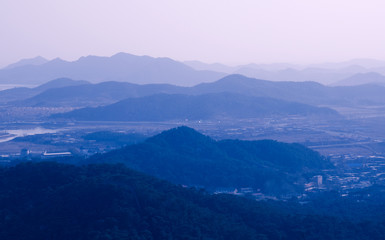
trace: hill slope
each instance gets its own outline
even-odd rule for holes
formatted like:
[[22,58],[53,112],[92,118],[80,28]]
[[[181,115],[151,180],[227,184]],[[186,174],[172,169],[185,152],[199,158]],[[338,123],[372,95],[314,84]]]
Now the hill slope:
[[0,239],[23,239],[27,240],[44,239],[66,240],[71,239],[130,239],[137,240],[152,239],[156,240],[169,239],[232,239],[236,240],[267,239],[380,239],[385,232],[380,219],[370,222],[358,223],[322,215],[300,214],[301,206],[295,205],[286,207],[282,204],[276,204],[269,202],[257,202],[252,200],[226,195],[211,195],[201,191],[180,187],[131,170],[119,165],[93,165],[80,167],[47,162],[22,164],[8,169],[0,168]]
[[234,140],[216,141],[197,132],[193,129],[186,127],[180,127],[162,133],[146,140],[142,143],[130,146],[101,155],[96,155],[88,162],[123,163],[132,168],[176,183],[194,186],[203,186],[210,189],[225,188],[251,187],[255,189],[260,189],[264,192],[274,192],[285,193],[302,191],[302,186],[294,183],[303,177],[305,173],[312,175],[327,167],[331,167],[331,164],[317,153],[299,144],[286,144],[270,140],[258,141],[242,141]]

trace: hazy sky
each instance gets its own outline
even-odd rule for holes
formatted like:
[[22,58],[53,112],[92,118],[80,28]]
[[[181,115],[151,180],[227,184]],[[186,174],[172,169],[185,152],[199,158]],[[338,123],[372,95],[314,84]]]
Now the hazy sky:
[[138,55],[165,56],[180,60],[199,60],[207,62],[221,62],[231,64],[254,62],[259,63],[282,62],[307,63],[348,60],[354,58],[373,58],[385,60],[385,1],[379,0],[217,0],[75,0],[0,0],[0,67],[21,59],[40,55],[49,59],[60,57],[67,60],[73,60],[85,55],[96,55],[109,56],[119,52],[126,52]]

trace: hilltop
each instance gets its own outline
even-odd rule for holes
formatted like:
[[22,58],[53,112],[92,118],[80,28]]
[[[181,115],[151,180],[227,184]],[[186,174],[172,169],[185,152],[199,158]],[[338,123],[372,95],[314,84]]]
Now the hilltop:
[[123,163],[133,169],[179,184],[185,184],[191,186],[202,186],[208,189],[250,187],[266,192],[274,192],[285,193],[302,191],[302,186],[295,184],[299,180],[319,173],[323,169],[332,167],[331,163],[317,153],[299,144],[290,144],[278,142],[271,140],[251,141],[229,140],[216,141],[188,127],[180,127],[175,129],[168,130],[148,139],[142,143],[132,145],[100,155],[96,155],[89,159],[89,163]]

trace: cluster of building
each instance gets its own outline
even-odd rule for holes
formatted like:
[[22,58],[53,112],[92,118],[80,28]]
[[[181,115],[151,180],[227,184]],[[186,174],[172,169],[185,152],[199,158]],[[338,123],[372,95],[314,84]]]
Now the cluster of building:
[[23,149],[19,152],[21,153],[11,154],[6,154],[0,155],[0,161],[3,162],[10,162],[10,161],[18,159],[23,160],[42,159],[46,159],[62,157],[70,157],[74,154],[68,151],[60,152],[49,152],[45,151],[41,152],[33,152],[28,149]]

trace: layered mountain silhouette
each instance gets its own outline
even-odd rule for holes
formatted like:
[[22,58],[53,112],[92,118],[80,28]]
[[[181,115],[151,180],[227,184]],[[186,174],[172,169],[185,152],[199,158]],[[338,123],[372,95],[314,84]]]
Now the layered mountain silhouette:
[[355,86],[333,87],[327,86],[314,82],[275,82],[250,78],[240,75],[230,75],[212,83],[203,83],[198,85],[191,89],[192,92],[201,94],[205,93],[222,92],[230,92],[255,96],[259,96],[270,97],[290,101],[298,102],[315,105],[356,105],[367,104],[380,105],[385,103],[385,87],[381,87],[368,84],[366,85]]
[[67,118],[79,120],[98,121],[157,121],[180,120],[197,120],[220,119],[234,119],[251,118],[271,116],[286,116],[291,115],[327,117],[339,117],[338,113],[332,109],[326,108],[314,107],[309,105],[264,97],[256,97],[230,93],[213,93],[201,95],[189,95],[161,94],[144,97],[126,99],[110,105],[94,108],[87,108],[75,110],[71,112],[54,115],[54,117]]
[[0,83],[5,84],[41,84],[53,79],[58,78],[65,77],[73,79],[85,79],[90,82],[119,81],[143,84],[154,83],[166,83],[185,86],[197,84],[203,82],[208,82],[217,80],[226,74],[210,71],[197,71],[186,65],[168,58],[154,58],[147,56],[137,56],[125,53],[119,53],[110,57],[100,57],[94,56],[82,57],[76,61],[70,62],[62,60],[58,58],[39,65],[21,65],[17,67],[8,68],[0,70]]
[[[19,101],[25,99],[30,98],[43,92],[48,90],[59,89],[64,88],[62,87],[74,86],[78,87],[82,85],[89,85],[89,82],[82,80],[74,80],[66,78],[60,78],[48,82],[39,86],[34,88],[30,88],[22,87],[8,89],[1,91],[0,92],[0,103],[5,103],[15,101]],[[28,104],[23,105],[26,106],[30,104]]]
[[373,84],[385,86],[385,76],[381,74],[374,72],[369,72],[367,73],[359,73],[357,74],[337,82],[333,85],[340,86],[353,86],[367,84]]
[[340,80],[348,77],[360,71],[362,69],[337,69],[339,70],[332,69],[310,68],[300,69],[288,68],[280,70],[268,70],[256,68],[248,67],[247,66],[239,69],[233,73],[245,75],[249,77],[268,80],[273,81],[293,81],[298,82],[311,81],[320,83],[325,84],[330,84]]
[[133,97],[139,97],[162,93],[185,93],[187,88],[180,87],[166,84],[151,84],[143,85],[121,82],[104,82],[102,83],[63,87],[61,88],[49,89],[23,101],[12,102],[13,105],[24,106],[45,106],[56,107],[69,106],[78,107],[95,106],[111,104],[126,98]]
[[[230,75],[214,82],[199,84],[193,87],[182,87],[165,84],[151,84],[141,85],[129,83],[117,82],[107,82],[96,84],[92,84],[49,89],[34,96],[25,100],[14,103],[20,106],[69,106],[80,107],[106,105],[128,98],[137,97],[142,97],[161,93],[172,94],[177,94],[198,95],[212,93],[220,93],[225,92],[258,97],[265,97],[313,105],[355,106],[360,105],[383,105],[385,102],[385,87],[368,84],[357,86],[341,86],[335,87],[325,86],[315,82],[275,82],[250,78],[240,75]],[[1,91],[0,98],[4,93],[6,91]]]
[[367,73],[373,71],[384,74],[384,70],[385,62],[371,59],[353,59],[355,60],[337,63],[333,63],[313,64],[306,66],[297,65],[286,63],[258,64],[252,64],[233,66],[232,67],[217,63],[213,64],[208,64],[197,61],[189,61],[183,62],[186,64],[197,70],[210,70],[224,72],[230,74],[241,74],[249,77],[273,81],[293,81],[297,82],[306,81],[313,81],[325,84],[334,84],[334,83],[353,76],[360,73]]
[[21,60],[0,70],[0,84],[21,84],[32,85],[41,84],[53,79],[64,77],[75,79],[84,79],[94,83],[108,81],[121,81],[141,84],[156,83],[164,83],[185,86],[191,86],[203,82],[211,82],[219,79],[227,74],[241,74],[250,77],[274,81],[314,81],[326,84],[331,84],[350,77],[359,73],[377,72],[381,74],[385,74],[385,62],[368,59],[358,59],[350,61],[337,63],[314,64],[307,66],[303,66],[285,63],[261,64],[253,64],[241,65],[232,67],[217,63],[213,64],[208,64],[197,61],[190,61],[180,62],[167,58],[155,58],[147,56],[137,56],[125,53],[119,53],[109,57],[89,56],[80,58],[71,62],[62,60],[58,58],[49,61],[41,57]]
[[10,69],[18,67],[26,66],[31,65],[41,65],[48,62],[48,60],[40,56],[38,56],[34,58],[24,59],[23,59],[15,63],[9,65],[2,69]]
[[379,69],[385,67],[385,61],[378,60],[374,59],[353,59],[348,61],[338,62],[331,62],[321,63],[306,65],[301,65],[282,62],[282,63],[261,64],[257,64],[253,63],[244,65],[230,66],[224,64],[216,63],[210,64],[198,61],[185,61],[184,63],[198,70],[209,70],[218,71],[220,68],[220,72],[233,73],[238,70],[242,68],[247,68],[263,70],[268,71],[278,71],[288,69],[304,70],[305,69],[314,69],[337,70],[347,70],[349,69],[353,72],[358,70],[363,71],[373,69]]
[[270,140],[252,141],[226,140],[216,141],[188,127],[178,127],[164,132],[148,139],[145,142],[130,146],[101,155],[96,155],[88,160],[89,163],[123,163],[131,168],[180,184],[185,184],[191,186],[202,186],[209,189],[224,188],[250,187],[267,192],[276,192],[285,193],[293,191],[301,191],[302,187],[295,183],[306,175],[311,176],[323,169],[332,167],[331,163],[315,152],[301,145],[282,143]]

